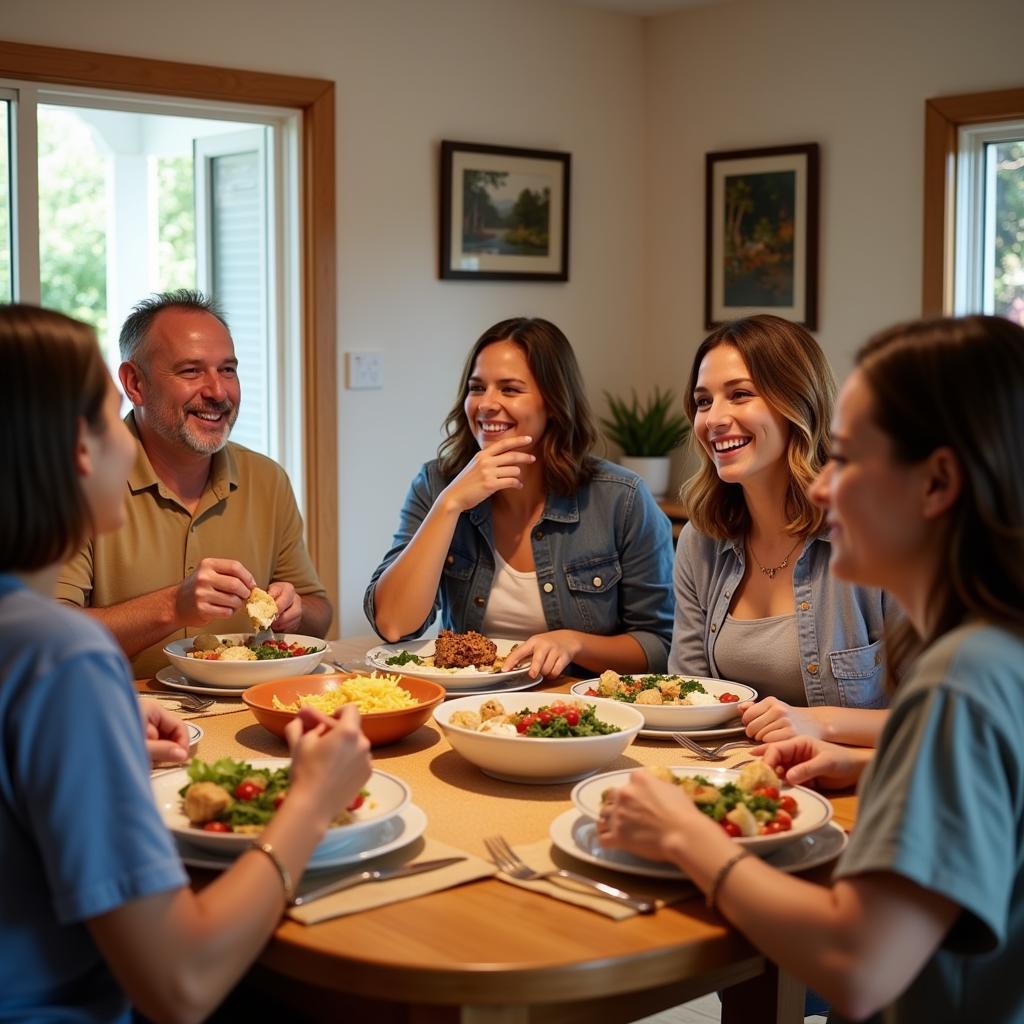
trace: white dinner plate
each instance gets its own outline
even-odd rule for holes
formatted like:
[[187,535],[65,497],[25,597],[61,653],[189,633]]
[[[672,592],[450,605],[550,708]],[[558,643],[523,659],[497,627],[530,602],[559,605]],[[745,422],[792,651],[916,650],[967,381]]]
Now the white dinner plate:
[[446,692],[445,700],[469,696],[486,696],[530,690],[540,684],[542,680],[534,680],[527,677],[525,681],[521,678],[511,678],[508,682],[495,684],[491,686],[481,686],[470,689],[460,689]]
[[[223,855],[236,854],[251,845],[255,835],[243,833],[208,832],[191,826],[182,809],[182,798],[178,792],[191,781],[185,767],[156,776],[152,781],[154,796],[159,810],[168,829],[177,837],[184,839],[192,846]],[[369,793],[362,806],[353,812],[354,820],[349,824],[330,828],[316,849],[319,854],[343,845],[348,848],[357,837],[372,830],[383,821],[400,813],[410,801],[410,790],[403,781],[387,773],[374,770],[364,787]],[[279,769],[290,765],[289,759],[254,759],[246,759],[255,768]]]
[[[307,864],[307,872],[334,868],[350,864],[358,864],[401,848],[412,843],[424,833],[427,823],[427,815],[418,806],[409,803],[402,812],[380,823],[375,830],[365,834],[362,842],[354,845],[344,844],[322,853],[318,849]],[[179,837],[175,837],[181,859],[188,866],[217,870],[224,870],[233,864],[237,855],[220,855],[198,847]]]
[[[735,838],[734,842],[752,852],[772,849],[788,843],[800,836],[819,829],[828,823],[832,816],[832,805],[827,798],[815,790],[779,783],[779,788],[795,800],[798,809],[793,815],[791,831]],[[604,792],[625,785],[635,769],[622,769],[596,775],[577,784],[569,795],[580,813],[593,819],[598,817]],[[707,766],[668,765],[670,771],[679,776],[702,776],[714,785],[720,786],[738,780],[742,770]]]
[[[606,849],[598,842],[596,822],[581,814],[575,809],[570,809],[557,817],[550,826],[549,835],[554,845],[568,855],[596,866],[629,874],[673,880],[686,880],[687,876],[674,865],[642,859],[617,849]],[[768,863],[782,871],[790,873],[802,871],[827,863],[837,857],[846,846],[849,837],[836,823],[830,823],[815,831],[794,838],[786,844],[765,852],[753,851]]]
[[[214,696],[241,699],[243,690],[238,688],[226,688],[216,687],[194,681],[188,678],[172,666],[165,666],[155,673],[155,679],[164,686],[170,689],[194,693],[206,696]],[[312,672],[306,674],[322,674],[337,671],[331,666],[322,663]]]
[[[365,659],[370,666],[386,672],[404,674],[432,680],[461,696],[480,691],[480,684],[488,685],[526,676],[529,666],[525,665],[507,672],[481,672],[470,669],[445,670],[408,663],[403,665],[387,665],[387,659],[405,651],[420,656],[428,656],[434,654],[435,638],[426,640],[415,640],[396,644],[378,645],[367,652]],[[495,643],[498,656],[505,656],[514,645],[521,642],[507,639],[490,638]]]
[[[721,703],[716,699],[715,703],[700,705],[647,704],[620,701],[615,698],[588,694],[588,689],[599,690],[600,678],[585,679],[573,684],[570,691],[574,696],[591,700],[618,703],[629,703],[644,715],[646,729],[667,729],[686,732],[722,728],[737,717],[734,709],[737,703],[757,700],[758,694],[755,689],[745,684],[726,680],[695,676],[684,673],[673,673],[672,678],[699,683],[710,696],[716,698],[727,693],[739,698],[737,702]],[[631,678],[641,680],[657,674],[647,673],[634,673]]]

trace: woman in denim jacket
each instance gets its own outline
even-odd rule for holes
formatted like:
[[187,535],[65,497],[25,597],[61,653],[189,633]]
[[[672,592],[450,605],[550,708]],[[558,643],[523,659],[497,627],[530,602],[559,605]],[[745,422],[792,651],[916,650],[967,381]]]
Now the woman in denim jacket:
[[665,671],[672,624],[672,543],[669,522],[637,475],[589,454],[597,436],[572,347],[557,326],[541,319],[515,318],[495,324],[479,338],[468,357],[457,402],[448,415],[438,458],[424,466],[411,485],[391,549],[374,573],[364,599],[365,613],[382,639],[393,642],[419,636],[430,626],[440,608],[444,628],[525,640],[505,661],[506,669],[526,664],[532,677],[559,675],[572,663],[596,673],[611,668],[621,672]]
[[742,711],[747,733],[758,740],[778,740],[799,733],[855,744],[873,745],[885,721],[884,711],[862,711],[886,706],[881,638],[885,622],[899,612],[881,591],[836,580],[828,574],[830,545],[822,511],[807,499],[806,489],[827,458],[835,382],[821,348],[802,327],[778,317],[760,314],[725,325],[705,338],[694,357],[686,400],[701,468],[686,484],[685,497],[690,519],[679,540],[674,571],[676,606],[670,671],[745,681],[759,690],[762,699]]

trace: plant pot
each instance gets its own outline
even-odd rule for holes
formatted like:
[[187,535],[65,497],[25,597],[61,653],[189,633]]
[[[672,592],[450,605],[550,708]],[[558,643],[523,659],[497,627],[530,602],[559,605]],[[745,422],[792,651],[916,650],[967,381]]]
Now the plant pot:
[[651,457],[624,456],[620,457],[620,464],[636,473],[644,480],[652,494],[657,499],[663,498],[667,495],[670,473],[670,460],[669,456]]

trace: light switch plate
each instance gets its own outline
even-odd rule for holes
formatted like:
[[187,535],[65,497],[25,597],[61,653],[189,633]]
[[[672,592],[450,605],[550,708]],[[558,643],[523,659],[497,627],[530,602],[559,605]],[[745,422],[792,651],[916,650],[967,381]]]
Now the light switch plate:
[[346,374],[347,388],[351,390],[358,389],[379,389],[383,387],[383,358],[380,352],[350,352],[346,352]]

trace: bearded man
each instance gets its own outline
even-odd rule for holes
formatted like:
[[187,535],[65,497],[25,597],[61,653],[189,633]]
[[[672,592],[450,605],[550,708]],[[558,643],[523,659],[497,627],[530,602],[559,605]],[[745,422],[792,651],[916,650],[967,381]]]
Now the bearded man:
[[137,677],[151,676],[167,662],[161,650],[171,640],[204,632],[247,632],[251,626],[243,608],[254,586],[268,590],[279,608],[272,629],[324,637],[334,614],[305,546],[301,518],[285,471],[269,458],[227,441],[241,402],[234,345],[226,320],[215,304],[196,291],[180,290],[150,297],[137,305],[121,329],[119,378],[132,407],[125,420],[138,442],[137,460],[127,482],[127,521],[119,531],[90,540],[63,568],[56,596],[106,624],[129,657]]

